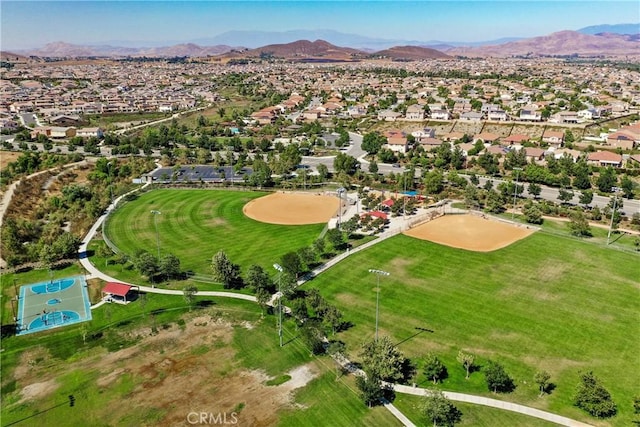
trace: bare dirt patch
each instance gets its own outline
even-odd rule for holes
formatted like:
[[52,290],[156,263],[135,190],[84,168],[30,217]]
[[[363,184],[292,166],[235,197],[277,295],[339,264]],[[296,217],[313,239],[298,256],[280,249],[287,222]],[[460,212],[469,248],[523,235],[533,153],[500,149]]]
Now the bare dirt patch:
[[[263,371],[246,369],[240,366],[232,344],[234,327],[254,328],[255,324],[245,321],[236,324],[208,315],[199,314],[187,319],[182,327],[175,324],[154,334],[150,327],[141,327],[126,333],[127,338],[137,340],[137,345],[114,352],[98,349],[85,357],[70,363],[56,364],[46,367],[40,362],[48,353],[45,349],[30,350],[24,353],[13,375],[18,382],[17,400],[33,402],[46,399],[60,387],[59,377],[75,370],[82,370],[89,378],[95,378],[93,387],[99,388],[102,404],[98,407],[91,408],[92,416],[107,425],[122,425],[126,420],[141,419],[149,414],[149,408],[154,408],[152,418],[147,420],[147,425],[170,426],[190,426],[189,413],[226,414],[230,422],[232,412],[236,413],[237,425],[268,426],[277,424],[281,409],[294,406],[292,391],[305,385],[319,374],[316,365],[303,365],[288,372],[291,379],[277,386],[265,385],[270,378]],[[96,390],[88,390],[92,395]]]
[[337,213],[339,206],[339,201],[336,197],[318,194],[290,193],[276,193],[253,200],[247,203],[243,208],[244,214],[250,218],[258,221],[272,224],[287,225],[301,225],[322,223],[326,222]]
[[41,398],[49,394],[55,390],[58,386],[58,385],[54,378],[50,380],[43,382],[33,383],[26,386],[22,389],[21,394],[21,398],[18,403],[25,401],[30,400]]
[[446,215],[409,230],[404,233],[409,236],[452,247],[474,251],[487,252],[505,247],[532,234],[534,230],[530,228],[512,225],[473,215]]
[[13,162],[22,154],[21,152],[1,151],[0,152],[0,170],[4,170],[7,166],[9,163]]

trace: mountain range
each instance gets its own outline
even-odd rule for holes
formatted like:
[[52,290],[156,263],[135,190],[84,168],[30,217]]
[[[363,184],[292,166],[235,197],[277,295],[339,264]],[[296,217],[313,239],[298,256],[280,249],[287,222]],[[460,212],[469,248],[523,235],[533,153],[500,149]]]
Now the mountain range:
[[[298,30],[282,32],[255,32],[237,31],[224,33],[209,39],[200,39],[190,43],[180,43],[168,46],[141,47],[102,45],[78,45],[62,42],[54,42],[37,49],[14,51],[23,55],[43,57],[135,57],[174,57],[179,56],[190,57],[223,56],[227,58],[257,57],[266,54],[275,57],[293,59],[323,57],[338,60],[352,60],[370,56],[409,60],[414,60],[455,56],[480,57],[499,57],[535,55],[627,56],[640,57],[640,24],[621,24],[586,27],[578,31],[561,31],[544,36],[525,39],[511,38],[472,43],[454,43],[438,41],[423,42],[417,41],[379,39],[327,30]],[[635,28],[636,33],[628,33]]]

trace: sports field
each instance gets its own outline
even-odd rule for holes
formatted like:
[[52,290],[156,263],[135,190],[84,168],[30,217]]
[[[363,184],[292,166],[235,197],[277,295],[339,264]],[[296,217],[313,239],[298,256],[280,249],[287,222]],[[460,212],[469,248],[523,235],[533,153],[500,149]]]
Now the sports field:
[[253,264],[258,264],[271,270],[271,265],[287,252],[295,251],[312,243],[319,235],[326,224],[299,225],[295,226],[269,224],[251,219],[242,212],[248,202],[263,197],[268,193],[213,190],[154,190],[123,206],[114,213],[106,225],[106,235],[122,250],[130,256],[142,248],[156,255],[157,246],[153,210],[162,212],[156,217],[161,254],[170,252],[180,258],[182,269],[209,275],[211,258],[220,250],[224,250],[233,262],[245,268]]
[[332,216],[337,214],[339,205],[339,201],[335,196],[331,196],[312,193],[287,193],[282,192],[271,194],[267,196],[252,200],[244,206],[243,211],[247,216],[255,220],[272,224],[291,225],[317,224],[319,223],[326,224]]
[[[489,395],[481,373],[474,373],[468,381],[455,359],[459,350],[463,349],[476,355],[481,366],[490,358],[502,362],[518,386],[513,393],[499,397],[559,413],[566,416],[594,422],[589,416],[572,406],[571,400],[581,371],[593,370],[612,394],[621,412],[610,425],[628,425],[632,417],[632,397],[639,392],[640,373],[637,369],[637,356],[640,352],[640,325],[638,321],[640,256],[633,255],[538,232],[505,248],[491,252],[470,252],[404,236],[396,236],[346,259],[304,286],[319,288],[321,293],[345,313],[345,319],[356,325],[341,334],[356,361],[362,342],[373,338],[375,329],[376,276],[367,272],[370,268],[386,270],[391,276],[381,278],[379,334],[388,335],[421,368],[421,358],[429,351],[436,353],[448,368],[449,378],[442,384],[444,389]],[[547,369],[556,388],[550,395],[540,400],[533,380],[534,372]],[[416,379],[420,385],[429,386],[429,382],[420,374]],[[415,328],[430,329],[432,333]]]
[[430,241],[452,247],[482,252],[491,251],[502,248],[530,235],[534,230],[524,226],[518,226],[498,221],[490,217],[480,217],[476,215],[446,215],[425,223],[409,230],[404,233],[408,236]]

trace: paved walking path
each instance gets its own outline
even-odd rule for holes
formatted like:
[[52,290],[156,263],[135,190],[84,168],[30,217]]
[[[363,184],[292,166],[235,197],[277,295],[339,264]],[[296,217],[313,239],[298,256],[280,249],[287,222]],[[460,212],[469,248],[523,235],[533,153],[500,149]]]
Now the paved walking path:
[[390,402],[385,400],[383,403],[384,407],[401,422],[404,426],[409,427],[415,427],[417,426]]
[[[564,426],[575,427],[592,427],[591,425],[575,420],[531,407],[484,397],[454,392],[443,391],[443,394],[450,400],[491,407],[518,413],[533,417],[538,418]],[[396,384],[388,384],[396,392],[420,396],[424,396],[428,394],[430,390],[422,388]]]

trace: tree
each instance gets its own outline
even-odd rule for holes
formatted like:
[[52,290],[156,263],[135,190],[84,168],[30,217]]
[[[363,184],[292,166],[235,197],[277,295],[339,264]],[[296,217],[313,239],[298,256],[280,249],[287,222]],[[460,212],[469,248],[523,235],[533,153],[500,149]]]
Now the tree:
[[198,291],[198,288],[194,285],[188,285],[183,288],[183,293],[185,300],[189,306],[191,311],[191,309],[196,295]]
[[328,305],[326,309],[323,314],[323,322],[326,326],[330,328],[332,332],[332,335],[335,335],[335,332],[341,327],[343,323],[342,319],[343,315],[341,311],[336,307],[332,305]]
[[591,188],[591,183],[589,175],[589,167],[585,160],[581,160],[574,164],[573,169],[574,178],[573,181],[573,186],[578,189],[582,190],[586,190]]
[[374,376],[367,375],[366,377],[360,376],[356,376],[356,384],[360,392],[360,396],[365,405],[366,405],[370,408],[375,404],[380,401],[383,395],[382,385],[380,379]]
[[354,157],[341,152],[334,158],[334,167],[335,173],[343,172],[348,175],[353,175],[356,171],[359,166],[359,162]]
[[245,282],[248,287],[253,291],[257,293],[259,290],[263,289],[268,292],[274,289],[273,283],[269,276],[264,270],[261,266],[253,264],[249,267],[247,271]]
[[431,380],[436,384],[444,379],[448,376],[448,373],[445,365],[440,361],[438,357],[430,353],[426,355],[424,368],[423,371],[425,376]]
[[180,276],[180,260],[175,255],[171,254],[166,254],[160,259],[159,264],[159,272],[163,275],[168,279]]
[[329,175],[328,167],[324,164],[323,165],[322,163],[317,166],[317,171],[319,175],[319,180],[322,182],[324,182]]
[[291,313],[295,319],[299,321],[302,325],[309,317],[309,314],[306,302],[304,298],[297,298],[292,301]]
[[456,359],[463,367],[466,371],[466,379],[468,379],[470,374],[474,367],[475,356],[471,354],[463,352],[461,349],[458,354]]
[[634,194],[634,188],[635,186],[633,181],[626,175],[625,175],[621,178],[620,185],[620,186],[623,192],[624,197],[628,199],[632,199]]
[[225,289],[234,288],[241,288],[243,285],[242,279],[240,275],[240,269],[239,265],[232,263],[228,258],[224,251],[219,251],[212,259],[211,267],[213,271],[213,276],[214,280],[221,282]]
[[372,132],[364,135],[362,141],[361,148],[369,154],[374,155],[378,153],[378,152],[386,142],[386,138],[382,135],[377,132]]
[[538,371],[534,376],[534,381],[539,387],[540,394],[539,397],[542,397],[551,383],[549,383],[550,375],[548,372],[543,370],[544,371]]
[[303,342],[311,352],[312,354],[316,355],[321,354],[325,352],[322,329],[318,321],[314,320],[310,320],[305,322],[300,329],[300,336]]
[[346,357],[346,347],[343,341],[334,340],[329,342],[327,349],[327,353],[333,358],[336,363],[336,379],[337,381],[344,370],[343,364],[342,364]]
[[525,219],[527,223],[536,224],[542,224],[543,220],[541,210],[536,206],[532,203],[527,203],[523,208],[523,212]]
[[613,417],[617,412],[617,406],[613,401],[610,394],[602,384],[600,384],[599,379],[590,371],[581,375],[579,384],[578,384],[574,398],[574,405],[584,410],[594,417],[603,418]]
[[321,238],[317,238],[313,243],[313,246],[315,250],[321,257],[324,253],[326,248],[325,239]]
[[579,203],[583,204],[585,207],[589,205],[592,202],[593,198],[593,192],[590,190],[583,190],[580,195],[579,198]]
[[256,300],[259,305],[261,308],[264,315],[264,310],[266,309],[267,305],[271,298],[271,294],[269,292],[266,288],[258,288],[256,292]]
[[616,186],[617,180],[616,172],[613,168],[609,166],[600,171],[600,175],[597,180],[596,184],[598,188],[601,192],[609,193],[612,191],[612,187]]
[[441,193],[444,189],[444,179],[443,175],[441,171],[436,169],[427,173],[424,178],[424,189],[426,193],[431,194],[437,194]]
[[281,264],[284,270],[289,274],[293,276],[297,279],[303,268],[302,262],[297,252],[288,252],[281,257]]
[[379,169],[378,166],[377,162],[374,160],[372,160],[369,164],[368,171],[372,174],[376,175],[377,174]]
[[536,200],[541,193],[541,186],[535,183],[530,183],[528,187],[528,193],[533,196]]
[[336,228],[327,230],[326,237],[327,241],[331,244],[334,249],[339,250],[343,246],[344,242],[344,237],[342,231]]
[[151,280],[158,271],[158,262],[157,258],[152,255],[148,252],[143,250],[144,251],[140,251],[134,255],[133,263],[136,269],[142,274],[146,276]]
[[461,421],[462,414],[450,400],[446,398],[442,392],[438,390],[431,390],[423,399],[421,406],[421,411],[428,420],[432,422],[434,427],[441,426],[453,426]]
[[479,185],[479,179],[475,173],[471,173],[470,178],[470,183],[474,185],[475,186]]
[[568,224],[569,229],[571,234],[578,237],[589,237],[592,235],[590,227],[587,219],[582,211],[574,211],[570,216],[570,220]]
[[380,339],[367,342],[363,345],[360,355],[362,359],[363,368],[369,377],[373,376],[385,381],[394,382],[401,380],[404,376],[403,369],[406,362],[406,358],[393,344],[387,335],[380,338]]
[[489,390],[495,393],[500,392],[511,392],[516,388],[512,378],[508,375],[501,364],[490,360],[484,368],[485,379]]
[[558,199],[559,200],[563,203],[570,203],[574,196],[574,192],[570,190],[566,190],[562,188],[562,189],[559,190]]

